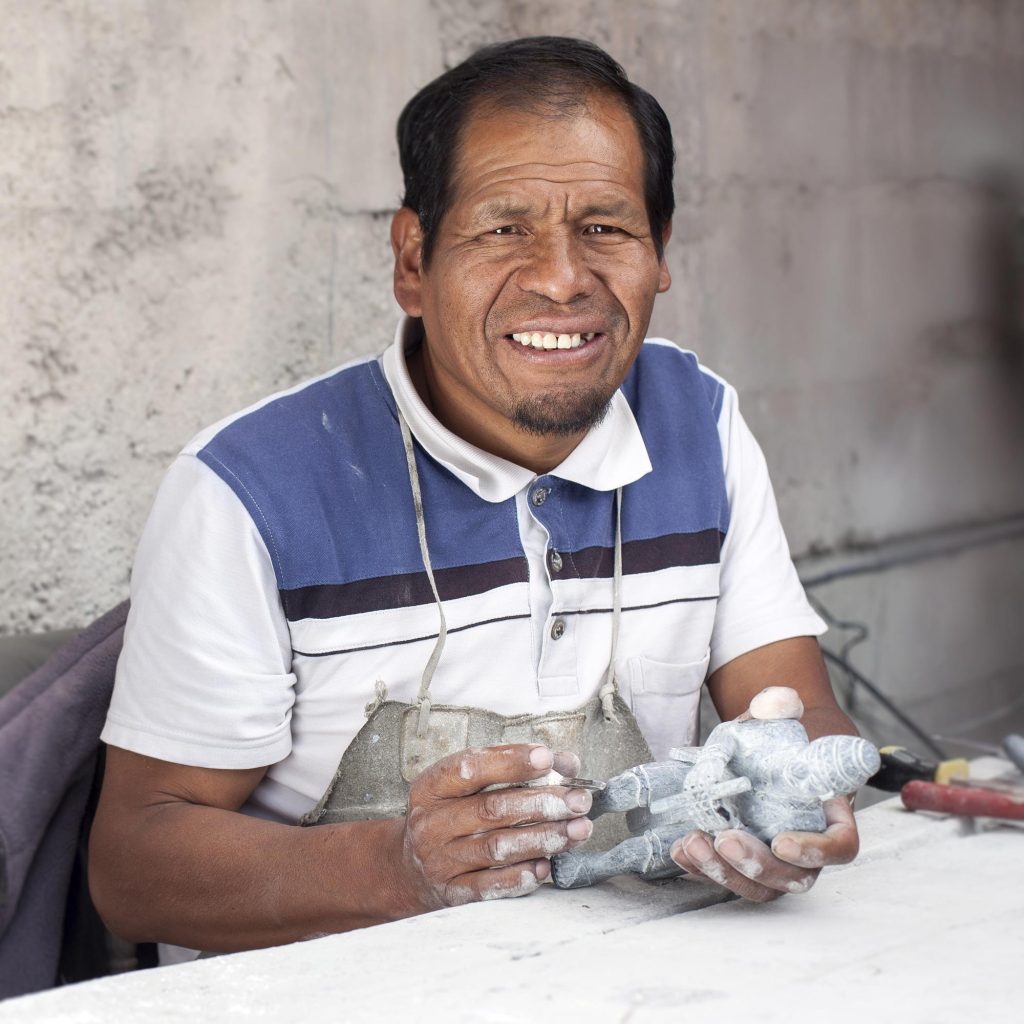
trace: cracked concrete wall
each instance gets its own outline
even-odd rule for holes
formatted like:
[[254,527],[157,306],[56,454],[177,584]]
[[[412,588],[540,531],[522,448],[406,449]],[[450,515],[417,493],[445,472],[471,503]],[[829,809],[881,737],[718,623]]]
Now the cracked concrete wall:
[[[164,466],[195,430],[269,392],[387,343],[394,326],[387,223],[401,190],[392,126],[402,104],[417,87],[485,41],[534,33],[579,34],[605,45],[670,112],[678,145],[678,214],[669,256],[675,284],[656,309],[653,329],[693,348],[740,388],[745,412],[766,449],[794,552],[807,556],[1024,512],[1024,351],[1022,196],[1024,187],[1024,5],[1010,0],[551,0],[337,0],[88,0],[42,3],[0,0],[0,321],[6,457],[0,465],[0,632],[79,624],[123,596],[134,543]],[[938,624],[984,645],[998,675],[1024,662],[1020,639],[997,634],[990,611],[996,594],[1022,596],[1020,542],[1001,561],[1005,578],[992,594],[977,593],[977,564],[950,572],[944,583],[961,595]],[[906,602],[925,604],[933,581],[924,571],[907,584]],[[884,622],[884,603],[862,589],[854,610]],[[904,609],[904,628],[912,633],[929,625]]]

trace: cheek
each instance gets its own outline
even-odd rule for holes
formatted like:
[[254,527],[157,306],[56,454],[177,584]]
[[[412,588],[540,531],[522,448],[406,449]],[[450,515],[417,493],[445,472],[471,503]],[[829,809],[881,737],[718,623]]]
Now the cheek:
[[475,275],[463,272],[452,274],[447,280],[445,289],[439,298],[441,308],[446,321],[456,333],[470,333],[478,331],[492,303],[492,291],[488,282],[480,279],[480,275]]

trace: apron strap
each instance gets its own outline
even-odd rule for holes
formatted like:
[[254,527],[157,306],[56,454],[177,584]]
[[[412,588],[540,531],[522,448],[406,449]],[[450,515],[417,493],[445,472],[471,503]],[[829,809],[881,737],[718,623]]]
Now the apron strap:
[[426,735],[429,722],[430,706],[429,692],[432,678],[441,657],[445,643],[447,631],[444,611],[434,576],[427,543],[425,521],[420,484],[411,432],[402,413],[398,409],[398,419],[402,434],[415,512],[419,545],[424,567],[437,606],[439,618],[439,633],[432,652],[424,668],[417,698],[419,713],[416,732],[419,737]]
[[[427,733],[431,703],[429,697],[431,681],[444,649],[447,633],[446,619],[433,572],[427,541],[422,496],[412,435],[404,416],[398,409],[398,419],[402,435],[415,512],[419,545],[424,568],[437,606],[439,618],[439,633],[432,652],[423,670],[417,701],[419,708],[416,733],[421,737]],[[617,721],[613,703],[614,696],[618,691],[615,675],[615,665],[621,617],[622,561],[622,489],[620,485],[615,494],[615,525],[611,653],[606,678],[599,691],[604,719],[609,722]]]
[[615,664],[621,616],[622,554],[622,490],[621,485],[616,491],[615,501],[616,509],[613,585],[613,607],[611,649],[610,658],[606,678],[599,691],[604,719],[609,722],[617,721],[613,706],[613,699],[617,691],[617,683],[615,677]]

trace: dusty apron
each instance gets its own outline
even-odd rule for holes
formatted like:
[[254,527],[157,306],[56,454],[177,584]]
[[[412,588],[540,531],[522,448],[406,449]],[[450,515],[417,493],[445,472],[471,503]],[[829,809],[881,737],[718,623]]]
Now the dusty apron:
[[[616,515],[611,656],[606,678],[597,695],[575,710],[507,716],[477,707],[432,705],[429,686],[445,645],[446,622],[429,555],[420,485],[411,432],[399,411],[423,565],[437,605],[440,623],[438,638],[426,664],[415,705],[386,699],[384,684],[378,684],[377,699],[366,707],[367,721],[345,751],[331,781],[317,805],[299,821],[304,825],[399,817],[406,813],[410,783],[429,766],[447,755],[469,748],[511,743],[542,743],[554,750],[572,751],[580,757],[582,777],[605,779],[653,758],[634,716],[619,694],[614,669],[621,611],[622,555],[621,520],[621,487],[616,493]],[[629,836],[622,815],[609,815],[598,819],[586,849],[605,849]]]

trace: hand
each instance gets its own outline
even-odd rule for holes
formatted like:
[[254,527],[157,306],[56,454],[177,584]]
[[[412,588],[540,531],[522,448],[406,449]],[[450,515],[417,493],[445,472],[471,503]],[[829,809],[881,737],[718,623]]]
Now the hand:
[[411,785],[401,844],[401,873],[413,913],[480,900],[529,894],[551,874],[549,857],[589,839],[594,825],[585,816],[593,801],[588,791],[557,786],[486,789],[491,786],[521,783],[539,779],[551,770],[572,777],[581,769],[575,754],[555,753],[543,745],[516,744],[467,750],[442,759],[422,773]]
[[744,898],[756,902],[767,902],[787,893],[802,893],[811,888],[823,866],[848,863],[854,859],[859,849],[859,838],[851,804],[845,796],[825,801],[826,830],[822,833],[786,831],[775,837],[770,848],[750,834],[739,830],[722,831],[714,841],[706,832],[694,831],[677,841],[671,849],[672,859],[688,872],[704,876]]

